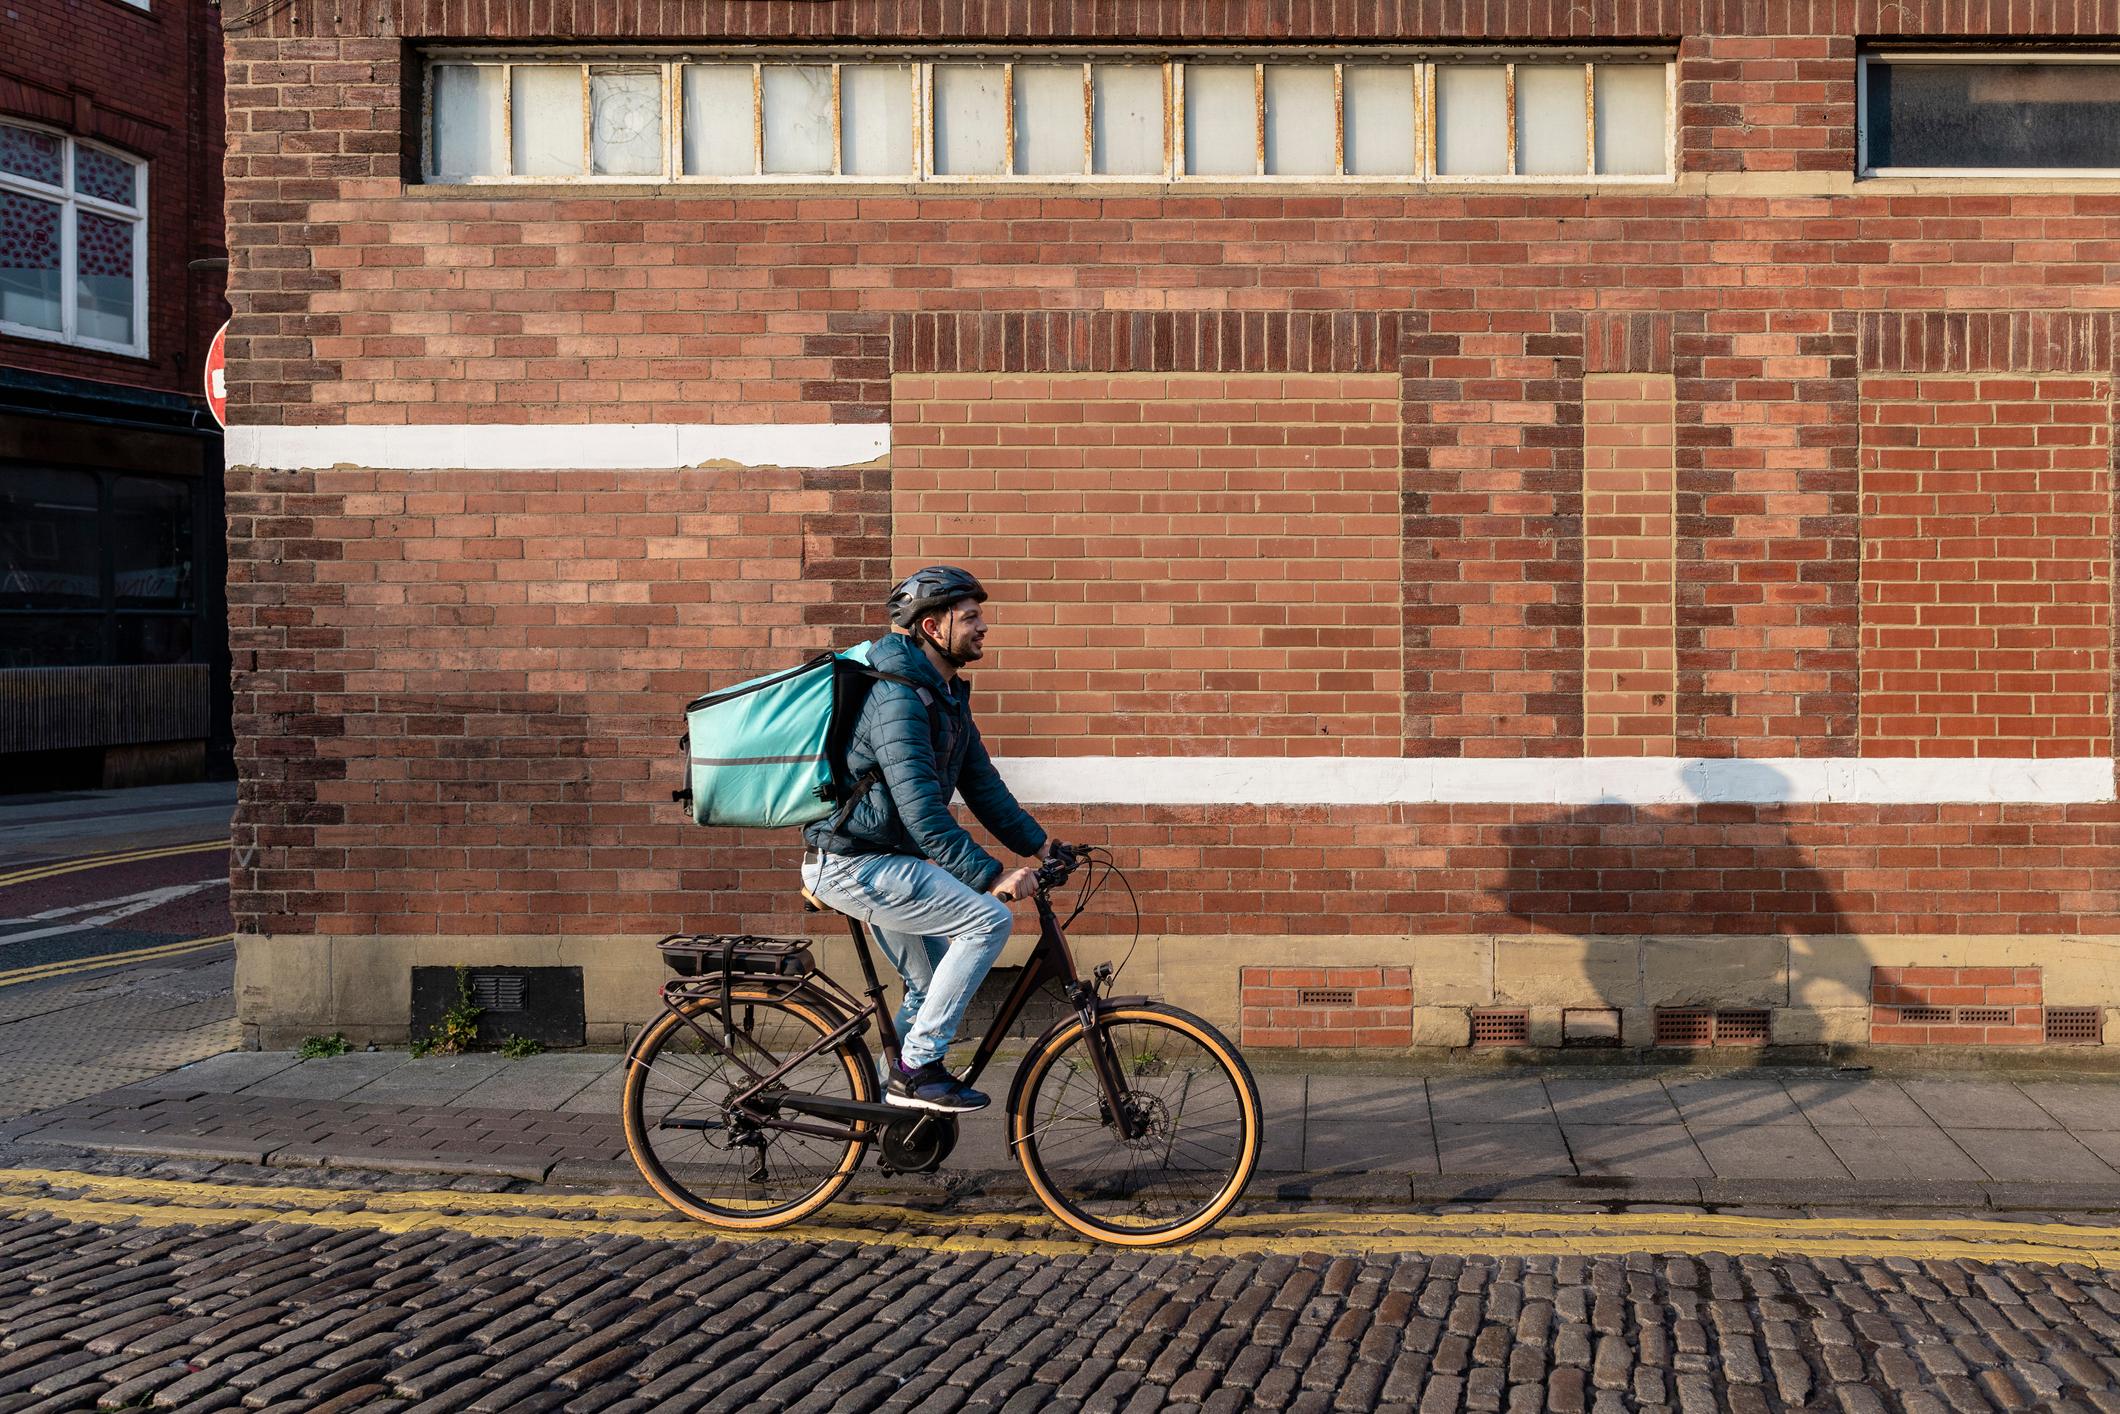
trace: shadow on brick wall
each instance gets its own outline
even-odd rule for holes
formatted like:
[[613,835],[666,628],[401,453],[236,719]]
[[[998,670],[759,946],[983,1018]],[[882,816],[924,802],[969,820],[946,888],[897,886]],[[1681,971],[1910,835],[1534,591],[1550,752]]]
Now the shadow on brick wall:
[[1736,935],[1753,937],[1849,934],[1852,930],[1831,878],[1813,862],[1805,836],[1818,837],[1808,807],[1776,803],[1789,794],[1789,778],[1766,762],[1725,762],[1711,780],[1703,773],[1686,774],[1692,802],[1651,805],[1607,801],[1545,810],[1527,808],[1498,832],[1508,855],[1498,897],[1507,915],[1536,929],[1587,937],[1607,935]]

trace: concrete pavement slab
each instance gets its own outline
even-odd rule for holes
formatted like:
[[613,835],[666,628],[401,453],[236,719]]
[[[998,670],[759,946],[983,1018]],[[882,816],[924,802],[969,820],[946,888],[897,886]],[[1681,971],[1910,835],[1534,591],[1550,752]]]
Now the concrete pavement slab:
[[1268,1074],[1255,1077],[1259,1088],[1263,1118],[1263,1141],[1259,1169],[1269,1172],[1296,1172],[1303,1168],[1308,1077],[1302,1075]]
[[1428,1085],[1431,1114],[1437,1123],[1472,1124],[1525,1124],[1551,1126],[1557,1122],[1545,1087],[1538,1075],[1515,1075],[1494,1077],[1431,1076]]
[[1988,1176],[1943,1130],[1927,1122],[1908,1126],[1858,1124],[1818,1126],[1818,1132],[1856,1181],[1885,1180],[1979,1182]]
[[602,1114],[616,1117],[620,1113],[624,1075],[623,1061],[620,1065],[583,1088],[558,1107],[559,1112],[565,1114]]
[[1669,1124],[1563,1124],[1563,1135],[1578,1171],[1585,1176],[1633,1176],[1663,1178],[1709,1178],[1715,1172],[1683,1126],[1674,1122]]
[[1421,1081],[1367,1076],[1321,1075],[1310,1077],[1306,1118],[1306,1139],[1302,1167],[1313,1172],[1356,1173],[1370,1172],[1434,1174],[1440,1172],[1425,1087]]
[[2079,1135],[2086,1131],[2120,1131],[2120,1085],[2053,1081],[2019,1081],[2016,1088],[2041,1109],[2052,1116],[2065,1128]]
[[1733,1125],[1717,1121],[1698,1126],[1689,1121],[1690,1132],[1719,1179],[1807,1179],[1846,1180],[1853,1177],[1818,1133],[1803,1122]]
[[1438,1123],[1435,1130],[1440,1169],[1446,1175],[1573,1176],[1576,1170],[1560,1127],[1550,1121],[1544,1124],[1521,1122]]
[[1549,1076],[1544,1083],[1554,1114],[1564,1126],[1678,1125],[1682,1118],[1659,1077]]
[[1816,1127],[1866,1125],[1899,1128],[1932,1126],[1933,1120],[1890,1079],[1846,1079],[1787,1077],[1782,1083],[1805,1117]]
[[138,1083],[132,1089],[191,1092],[198,1093],[233,1093],[244,1090],[301,1063],[292,1053],[230,1051],[190,1064]]
[[1719,1133],[1730,1132],[1761,1125],[1804,1124],[1802,1113],[1779,1079],[1771,1076],[1746,1075],[1738,1076],[1693,1076],[1665,1081],[1665,1089],[1698,1140],[1705,1131]]
[[497,1076],[512,1063],[502,1056],[490,1054],[471,1054],[450,1056],[428,1056],[412,1060],[380,1075],[346,1097],[363,1103],[448,1104],[480,1084]]
[[1952,1139],[1993,1179],[1999,1182],[2120,1183],[2120,1173],[2072,1136],[2060,1131],[2031,1133],[2021,1130],[1991,1129],[1966,1129],[1952,1132]]
[[624,1058],[608,1054],[557,1054],[526,1057],[512,1062],[451,1100],[452,1104],[485,1108],[556,1110],[593,1083],[616,1072]]
[[2115,1170],[2120,1173],[2120,1132],[2087,1129],[2068,1136]]
[[2061,1124],[2009,1081],[1994,1079],[1913,1079],[1903,1082],[1901,1089],[1945,1130],[1954,1132],[1970,1129],[2032,1130],[2061,1129]]
[[295,1099],[336,1100],[409,1063],[410,1058],[405,1052],[364,1052],[302,1061],[245,1088],[244,1094]]

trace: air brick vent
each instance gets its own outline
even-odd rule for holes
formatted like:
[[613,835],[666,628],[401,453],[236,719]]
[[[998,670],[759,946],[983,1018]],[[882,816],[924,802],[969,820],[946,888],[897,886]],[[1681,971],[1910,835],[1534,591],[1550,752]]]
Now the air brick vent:
[[1960,1007],[1957,1014],[1959,1023],[1966,1025],[2009,1025],[2014,1019],[2013,1009],[2005,1007]]
[[1949,1025],[1955,1021],[1954,1011],[1950,1007],[1916,1005],[1899,1007],[1899,1020],[1907,1024],[1930,1025]]
[[493,973],[474,978],[471,983],[471,996],[473,1005],[490,1011],[519,1012],[525,1009],[526,979],[520,973]]
[[1656,1047],[1688,1048],[1709,1046],[1714,1040],[1714,1018],[1711,1012],[1703,1008],[1658,1008],[1655,1012],[1654,1038]]
[[1768,1044],[1770,1037],[1770,1013],[1763,1009],[1748,1009],[1716,1012],[1714,1041],[1718,1045],[1758,1046]]
[[2044,1014],[2046,1044],[2097,1045],[2102,1041],[2102,1020],[2099,1007],[2047,1007]]
[[1518,1010],[1476,1010],[1471,1013],[1471,1037],[1473,1046],[1480,1047],[1523,1045],[1529,1041],[1528,1011]]
[[1298,1004],[1305,1007],[1350,1008],[1355,1005],[1356,999],[1353,989],[1314,988],[1304,988],[1298,990]]

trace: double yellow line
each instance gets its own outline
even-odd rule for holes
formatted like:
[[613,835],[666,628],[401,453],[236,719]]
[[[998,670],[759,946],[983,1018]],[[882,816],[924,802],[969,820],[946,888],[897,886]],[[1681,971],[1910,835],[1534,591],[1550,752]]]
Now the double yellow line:
[[114,865],[230,849],[230,841],[224,838],[65,860],[48,861],[0,875],[0,888]]
[[215,935],[138,949],[63,960],[0,972],[0,988],[131,963],[171,958],[201,951],[233,942],[233,933]]
[[[683,1221],[652,1197],[569,1193],[487,1195],[449,1191],[362,1192],[297,1186],[199,1183],[35,1169],[0,1169],[0,1217],[50,1216],[99,1226],[131,1223],[146,1229],[248,1222],[404,1232],[442,1230],[492,1238],[540,1237],[591,1241],[617,1235],[678,1242],[851,1242],[925,1251],[1015,1255],[1080,1255],[1098,1250],[1042,1216],[1018,1212],[943,1215],[877,1205],[847,1204],[840,1222],[812,1223],[768,1233],[722,1231]],[[1590,1214],[1476,1211],[1455,1213],[1241,1214],[1171,1252],[1195,1257],[1291,1254],[1525,1256],[1540,1255],[1701,1254],[2075,1263],[2109,1269],[2120,1267],[2120,1229],[2049,1222],[1932,1218],[1765,1218],[1673,1213]]]

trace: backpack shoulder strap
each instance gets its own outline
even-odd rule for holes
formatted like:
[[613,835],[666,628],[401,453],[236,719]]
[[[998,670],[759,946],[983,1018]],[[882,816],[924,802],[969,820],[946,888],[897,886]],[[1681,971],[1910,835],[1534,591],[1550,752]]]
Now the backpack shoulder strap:
[[[859,803],[883,778],[880,768],[872,766],[854,780],[846,798],[831,819],[831,828],[835,834],[842,829]],[[879,681],[890,681],[912,688],[929,714],[931,726],[939,701],[930,687],[914,678],[859,664],[855,668],[862,674]]]
[[867,675],[878,680],[894,682],[912,688],[924,706],[932,712],[937,703],[937,698],[933,692],[926,684],[910,677],[862,665],[862,671]]

